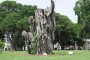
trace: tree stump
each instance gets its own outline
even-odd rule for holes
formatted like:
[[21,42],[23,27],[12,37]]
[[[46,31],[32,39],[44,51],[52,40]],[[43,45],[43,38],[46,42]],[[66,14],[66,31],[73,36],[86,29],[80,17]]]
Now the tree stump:
[[38,40],[36,41],[37,43],[37,54],[46,54],[44,53],[48,54],[52,53],[53,47],[52,41],[53,42],[55,38],[54,34],[55,30],[55,22],[54,9],[55,6],[53,1],[51,0],[51,7],[48,7],[48,8],[44,10],[45,9],[37,9],[35,12],[35,20],[32,15],[28,20],[30,24],[30,31],[33,36],[37,35],[38,36]]

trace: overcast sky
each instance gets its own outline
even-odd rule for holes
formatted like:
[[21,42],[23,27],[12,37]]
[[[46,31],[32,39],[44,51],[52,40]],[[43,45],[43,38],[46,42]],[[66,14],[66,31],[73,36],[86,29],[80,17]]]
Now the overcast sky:
[[[75,5],[75,2],[78,0],[54,0],[55,4],[55,11],[63,15],[64,15],[68,16],[71,21],[75,23],[77,22],[77,17],[76,17],[73,9]],[[16,1],[19,3],[20,3],[28,5],[37,5],[39,9],[40,8],[44,8],[44,9],[49,6],[50,6],[51,3],[49,2],[52,0],[13,0]],[[2,1],[6,1],[4,0],[0,0],[0,4]]]

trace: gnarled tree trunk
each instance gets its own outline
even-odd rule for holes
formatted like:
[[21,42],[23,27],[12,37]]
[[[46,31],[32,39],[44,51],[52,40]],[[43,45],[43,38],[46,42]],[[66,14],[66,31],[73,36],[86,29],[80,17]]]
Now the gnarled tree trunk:
[[54,2],[51,0],[51,7],[48,7],[48,8],[44,10],[45,9],[37,9],[35,12],[35,20],[32,15],[28,20],[30,24],[30,31],[33,36],[35,36],[35,34],[37,34],[39,39],[37,42],[37,54],[44,54],[44,53],[48,54],[52,52],[53,48],[53,44],[52,43],[55,38],[54,34],[55,28],[55,22],[54,9],[55,5],[54,7]]

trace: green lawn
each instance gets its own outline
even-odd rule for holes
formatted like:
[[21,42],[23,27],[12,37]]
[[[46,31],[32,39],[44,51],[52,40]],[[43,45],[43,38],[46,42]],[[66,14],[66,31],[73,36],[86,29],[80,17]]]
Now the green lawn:
[[39,55],[27,55],[29,54],[25,51],[3,51],[0,55],[0,60],[90,60],[90,50],[86,50],[88,51],[84,50],[86,51],[82,50],[78,51],[76,50],[72,51],[75,53],[72,55],[68,55],[68,52],[70,51],[66,50],[68,51],[64,50],[59,50],[57,51],[53,51],[57,54],[53,55],[49,55],[45,56]]

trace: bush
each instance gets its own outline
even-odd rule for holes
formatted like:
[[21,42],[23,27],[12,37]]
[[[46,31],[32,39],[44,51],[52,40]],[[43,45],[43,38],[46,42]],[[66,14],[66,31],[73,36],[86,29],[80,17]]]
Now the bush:
[[0,38],[0,47],[3,47],[4,45],[4,44]]
[[37,52],[37,43],[39,39],[39,36],[37,34],[33,36],[33,40],[34,40],[33,44],[30,49],[30,46],[28,46],[28,53],[31,54],[36,54]]
[[4,44],[0,38],[0,54],[3,50]]

